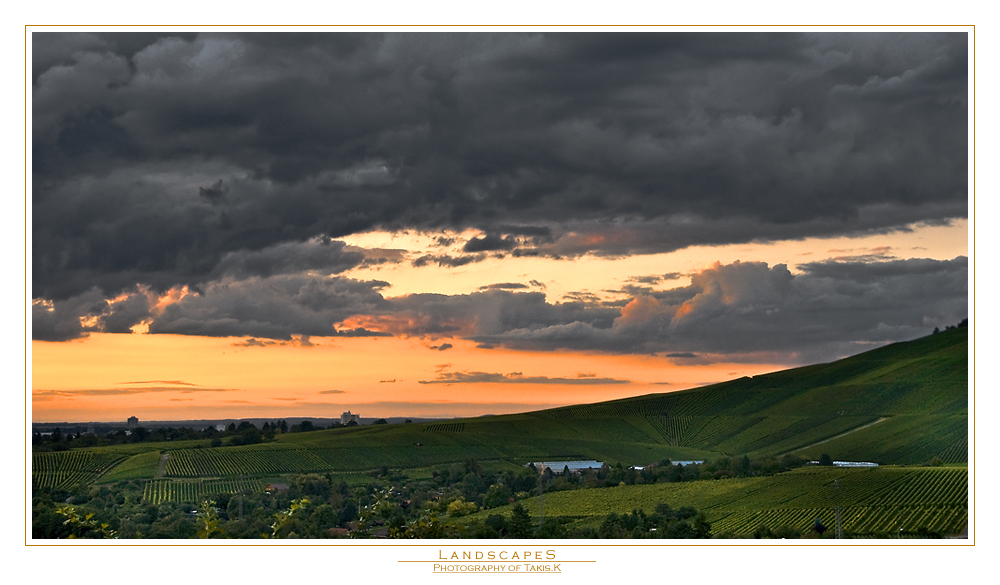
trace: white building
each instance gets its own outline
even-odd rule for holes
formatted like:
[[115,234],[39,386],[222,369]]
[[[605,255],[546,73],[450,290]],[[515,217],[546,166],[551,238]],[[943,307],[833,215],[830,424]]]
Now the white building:
[[349,411],[347,411],[341,414],[341,424],[344,425],[348,424],[350,422],[358,422],[359,414],[353,414]]

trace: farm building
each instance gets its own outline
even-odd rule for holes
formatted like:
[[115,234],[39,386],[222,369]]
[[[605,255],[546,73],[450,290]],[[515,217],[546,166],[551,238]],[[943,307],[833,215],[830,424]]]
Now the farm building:
[[[878,467],[878,464],[873,462],[866,462],[844,461],[832,461],[832,466],[839,467],[849,467],[853,468],[858,467]],[[816,465],[820,465],[820,461],[810,461],[809,464]]]
[[592,460],[579,460],[577,461],[562,461],[540,462],[534,462],[533,464],[539,473],[544,473],[545,469],[551,469],[552,473],[557,475],[560,474],[567,468],[572,472],[577,473],[586,469],[600,469],[605,463]]
[[351,422],[357,423],[359,415],[357,414],[351,413],[351,411],[347,411],[341,414],[341,424],[346,425]]

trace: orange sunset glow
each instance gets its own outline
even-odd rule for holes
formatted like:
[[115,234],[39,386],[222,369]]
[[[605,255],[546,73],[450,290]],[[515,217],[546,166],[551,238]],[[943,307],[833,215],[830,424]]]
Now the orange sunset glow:
[[964,34],[718,36],[704,44],[693,37],[537,34],[360,34],[258,36],[205,31],[188,34],[35,34],[32,66],[31,363],[30,417],[33,422],[335,417],[348,409],[365,417],[457,417],[522,412],[689,388],[852,355],[888,343],[919,337],[968,317],[967,83],[964,74]]

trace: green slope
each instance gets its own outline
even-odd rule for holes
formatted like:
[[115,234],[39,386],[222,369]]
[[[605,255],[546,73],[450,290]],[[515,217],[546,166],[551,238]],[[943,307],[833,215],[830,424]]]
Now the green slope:
[[[967,462],[968,338],[964,327],[904,343],[893,344],[835,362],[804,367],[689,390],[519,414],[417,424],[383,425],[281,435],[275,442],[250,446],[186,449],[177,444],[135,445],[136,451],[161,450],[169,454],[164,471],[165,478],[231,477],[310,472],[358,473],[386,466],[394,469],[419,468],[474,459],[516,465],[538,460],[593,459],[626,465],[642,465],[666,459],[711,459],[723,455],[778,456],[790,453],[814,459],[824,452],[836,459],[872,461],[882,464],[919,464],[936,457],[947,463]],[[86,468],[91,478],[148,475],[148,465],[128,470],[136,462],[121,460],[122,469]],[[35,477],[39,484],[58,483],[59,466],[48,462],[44,472],[51,477]]]
[[[968,471],[966,467],[884,467],[864,469],[809,466],[776,476],[628,486],[553,492],[519,502],[535,517],[539,514],[571,520],[578,526],[598,526],[607,514],[642,510],[650,514],[658,504],[666,503],[675,508],[692,506],[705,514],[714,534],[751,535],[762,525],[774,530],[787,526],[808,533],[817,519],[830,529],[836,525],[835,508],[840,506],[843,531],[854,536],[897,536],[900,532],[911,535],[922,529],[944,535],[960,533],[968,522]],[[483,521],[490,514],[509,514],[511,505],[478,512],[463,521]]]

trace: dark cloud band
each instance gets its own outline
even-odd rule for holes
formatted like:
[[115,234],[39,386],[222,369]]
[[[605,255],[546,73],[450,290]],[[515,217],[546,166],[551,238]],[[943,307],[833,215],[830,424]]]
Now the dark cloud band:
[[[323,33],[111,33],[32,33],[32,294],[35,299],[66,301],[96,290],[109,298],[140,283],[159,293],[178,286],[209,287],[225,275],[266,277],[303,269],[334,274],[368,260],[327,240],[368,229],[478,227],[485,233],[465,242],[466,257],[430,256],[415,261],[456,267],[492,254],[570,256],[668,251],[690,246],[891,230],[919,221],[943,221],[968,215],[968,37],[963,33],[723,34],[629,33]],[[72,324],[49,320],[40,338],[72,338]],[[223,331],[226,323],[213,323],[205,331]]]

